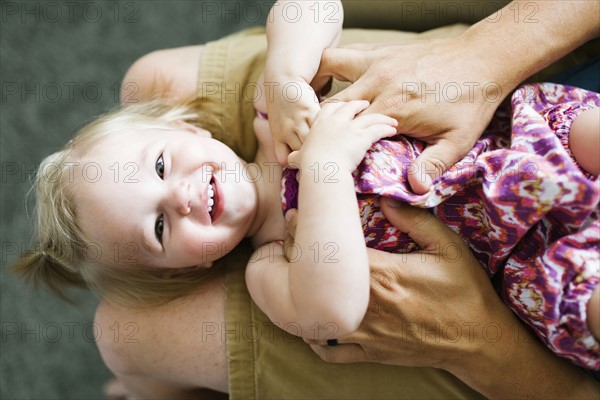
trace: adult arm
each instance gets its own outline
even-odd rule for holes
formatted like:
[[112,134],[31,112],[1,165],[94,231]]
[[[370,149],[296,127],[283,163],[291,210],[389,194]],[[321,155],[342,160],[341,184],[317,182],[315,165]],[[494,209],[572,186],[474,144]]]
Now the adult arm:
[[94,323],[98,329],[97,344],[101,355],[105,363],[119,381],[130,399],[183,399],[196,398],[200,399],[227,398],[223,393],[228,391],[228,381],[226,347],[222,330],[225,319],[225,292],[221,278],[216,276],[211,280],[203,283],[198,292],[158,307],[137,309],[116,304],[103,300],[96,311]]
[[[408,177],[414,192],[423,193],[429,189],[432,180],[464,156],[485,129],[498,105],[520,82],[568,53],[580,45],[600,34],[600,9],[595,1],[539,1],[535,2],[512,2],[496,13],[474,25],[457,38],[437,39],[400,44],[329,49],[324,50],[316,81],[321,82],[330,76],[355,83],[334,97],[341,100],[364,99],[371,101],[371,107],[365,111],[383,113],[398,119],[399,131],[425,141],[429,145],[416,161],[418,172]],[[426,172],[425,179],[420,180],[422,170]]]
[[164,101],[171,104],[182,103],[193,100],[197,97],[197,78],[204,46],[198,45],[167,49],[163,49],[151,52],[139,58],[130,66],[123,79],[120,86],[120,101],[122,105],[150,100],[159,97]]
[[382,205],[386,218],[401,230],[408,233],[422,248],[420,252],[402,255],[370,250],[371,274],[371,301],[365,318],[359,330],[340,340],[340,346],[332,347],[313,344],[313,350],[326,361],[339,362],[376,362],[396,365],[437,367],[446,370],[488,398],[597,398],[600,387],[596,381],[583,370],[556,356],[535,339],[502,302],[495,292],[486,274],[462,240],[426,210],[413,208],[405,205],[391,205],[386,200]]

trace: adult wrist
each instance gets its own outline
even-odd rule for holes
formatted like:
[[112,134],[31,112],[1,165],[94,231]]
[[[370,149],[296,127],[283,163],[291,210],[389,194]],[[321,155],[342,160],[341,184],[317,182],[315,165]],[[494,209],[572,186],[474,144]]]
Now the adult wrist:
[[485,102],[495,109],[527,76],[518,68],[519,62],[516,55],[509,48],[510,44],[503,41],[488,30],[482,21],[462,33],[459,39],[470,54],[471,64],[474,68],[473,77],[476,78]]
[[[441,368],[448,371],[479,392],[487,396],[500,396],[505,390],[506,379],[498,379],[498,376],[510,377],[515,372],[515,363],[518,359],[531,361],[533,357],[527,351],[538,345],[531,335],[521,324],[508,308],[499,302],[497,309],[490,309],[486,314],[493,317],[486,321],[478,321],[472,324],[474,328],[472,338],[470,335],[468,342],[465,346],[456,346],[459,350],[455,353],[445,357]],[[485,373],[490,370],[492,365],[494,373]]]

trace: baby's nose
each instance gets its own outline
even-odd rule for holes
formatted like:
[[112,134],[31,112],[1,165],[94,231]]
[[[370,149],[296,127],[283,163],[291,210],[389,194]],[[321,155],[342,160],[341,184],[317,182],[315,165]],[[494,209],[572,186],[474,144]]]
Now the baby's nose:
[[189,215],[191,211],[190,199],[189,192],[189,185],[184,182],[174,185],[173,190],[169,193],[171,206],[180,214],[184,216]]

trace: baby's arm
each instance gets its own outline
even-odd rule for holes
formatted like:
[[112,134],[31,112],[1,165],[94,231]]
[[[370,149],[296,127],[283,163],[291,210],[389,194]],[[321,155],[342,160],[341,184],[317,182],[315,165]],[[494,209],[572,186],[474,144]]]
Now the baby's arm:
[[290,155],[290,162],[300,169],[300,183],[298,217],[294,248],[289,262],[283,257],[281,245],[260,248],[247,269],[247,283],[253,299],[272,321],[290,332],[312,339],[329,339],[350,333],[358,327],[365,313],[369,296],[369,266],[356,197],[352,173],[372,143],[383,137],[395,135],[395,119],[378,114],[355,116],[369,105],[365,100],[346,103],[326,103],[315,120],[311,132],[301,150]]
[[317,95],[310,85],[319,67],[322,51],[327,48],[337,46],[341,33],[343,18],[343,9],[339,0],[325,2],[319,1],[304,1],[296,2],[278,1],[271,9],[267,24],[268,49],[265,70],[265,82],[267,93],[267,108],[278,161],[285,165],[290,150],[298,150],[308,133],[313,120],[320,108]]
[[343,8],[339,0],[325,2],[293,1],[279,1],[274,4],[269,14],[266,28],[268,45],[266,71],[270,74],[297,79],[298,78],[310,83],[318,70],[323,49],[337,46],[341,32],[343,20]]

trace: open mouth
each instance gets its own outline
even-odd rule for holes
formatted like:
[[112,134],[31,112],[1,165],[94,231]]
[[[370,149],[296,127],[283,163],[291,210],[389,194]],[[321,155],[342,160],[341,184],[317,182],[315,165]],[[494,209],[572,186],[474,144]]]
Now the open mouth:
[[208,213],[213,223],[220,213],[219,206],[219,202],[218,189],[215,181],[213,176],[210,181],[208,186],[207,195],[207,205]]

